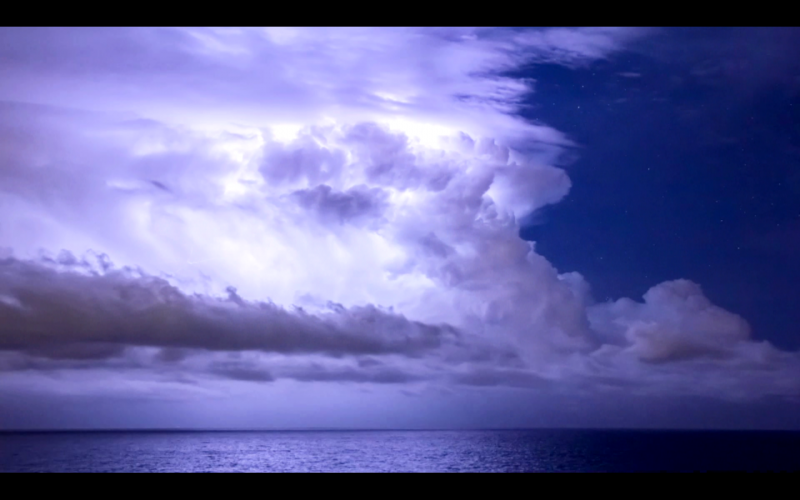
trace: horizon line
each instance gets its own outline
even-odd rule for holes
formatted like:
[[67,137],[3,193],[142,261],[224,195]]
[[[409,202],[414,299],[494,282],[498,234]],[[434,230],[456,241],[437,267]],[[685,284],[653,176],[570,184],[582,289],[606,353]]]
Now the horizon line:
[[245,429],[201,428],[68,428],[63,429],[53,428],[0,429],[0,434],[23,434],[46,433],[50,434],[67,433],[250,433],[295,432],[470,432],[527,431],[602,431],[655,432],[800,432],[800,429],[790,428],[713,428],[691,427],[515,427],[493,428],[337,428],[327,427],[313,428],[279,428]]

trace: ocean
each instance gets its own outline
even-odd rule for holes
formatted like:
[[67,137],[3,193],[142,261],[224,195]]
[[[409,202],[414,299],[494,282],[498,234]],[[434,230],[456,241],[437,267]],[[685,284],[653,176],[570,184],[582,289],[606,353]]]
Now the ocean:
[[0,432],[0,472],[600,472],[705,471],[800,471],[800,432],[744,431],[553,430],[412,431],[119,431],[77,432]]

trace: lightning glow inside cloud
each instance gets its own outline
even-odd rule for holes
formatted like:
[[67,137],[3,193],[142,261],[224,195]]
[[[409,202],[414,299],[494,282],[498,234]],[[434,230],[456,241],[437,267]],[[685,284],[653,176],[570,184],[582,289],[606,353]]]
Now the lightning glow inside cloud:
[[573,142],[558,130],[525,121],[515,114],[523,97],[535,91],[535,83],[504,75],[522,65],[543,62],[577,66],[609,55],[647,32],[624,29],[491,30],[487,29],[5,29],[0,30],[0,55],[4,72],[0,93],[0,246],[0,390],[105,396],[112,392],[203,400],[215,391],[276,396],[287,383],[315,394],[319,387],[336,387],[344,401],[354,386],[413,393],[519,389],[538,394],[627,393],[714,396],[733,400],[800,396],[800,357],[751,340],[747,321],[708,302],[699,285],[681,279],[652,286],[641,302],[627,299],[597,304],[579,270],[558,270],[518,235],[520,219],[567,196],[571,179],[553,163]]

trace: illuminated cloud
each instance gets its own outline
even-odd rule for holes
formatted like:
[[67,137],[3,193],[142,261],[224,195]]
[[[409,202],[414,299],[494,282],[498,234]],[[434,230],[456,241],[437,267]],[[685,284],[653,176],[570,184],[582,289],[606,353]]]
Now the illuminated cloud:
[[[797,396],[797,355],[752,342],[747,321],[710,303],[695,283],[679,280],[655,285],[640,304],[628,299],[595,305],[588,284],[578,272],[560,272],[518,235],[520,219],[567,196],[571,180],[554,162],[572,143],[555,128],[527,123],[513,113],[535,84],[505,75],[524,64],[539,62],[575,65],[605,57],[643,33],[624,29],[497,30],[491,29],[150,29],[0,29],[0,57],[3,61],[0,113],[0,245],[10,249],[0,260],[0,378],[50,371],[93,370],[148,372],[169,391],[178,374],[196,382],[212,378],[263,385],[279,381],[473,387],[696,393],[734,397]],[[519,146],[538,143],[536,154]],[[103,257],[83,259],[87,250]]]

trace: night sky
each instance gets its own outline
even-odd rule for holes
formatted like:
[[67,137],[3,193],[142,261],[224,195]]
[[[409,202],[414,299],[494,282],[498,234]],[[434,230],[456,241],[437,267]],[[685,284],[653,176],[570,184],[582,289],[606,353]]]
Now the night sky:
[[0,28],[0,429],[45,428],[426,428],[587,427],[800,428],[800,141],[800,29],[779,28]]
[[555,65],[528,68],[526,72],[538,81],[523,116],[549,124],[573,137],[580,146],[566,167],[574,184],[569,196],[536,219],[544,224],[522,228],[522,237],[538,241],[537,249],[558,267],[580,270],[591,284],[597,299],[640,296],[655,282],[684,277],[699,283],[712,302],[744,316],[753,326],[754,337],[767,340],[784,349],[800,350],[800,261],[800,109],[800,63],[791,53],[800,41],[800,31],[793,29],[693,29],[667,30],[638,50],[621,52],[604,61],[573,70]]

